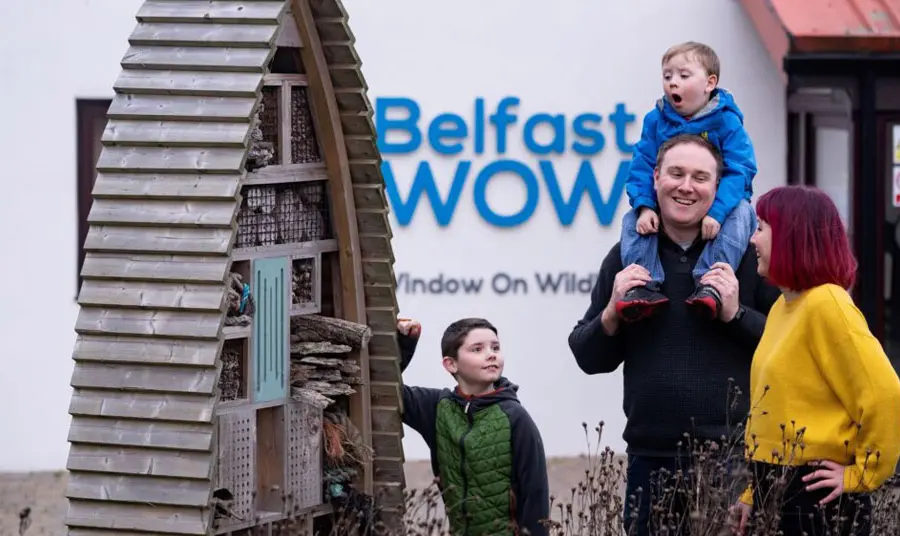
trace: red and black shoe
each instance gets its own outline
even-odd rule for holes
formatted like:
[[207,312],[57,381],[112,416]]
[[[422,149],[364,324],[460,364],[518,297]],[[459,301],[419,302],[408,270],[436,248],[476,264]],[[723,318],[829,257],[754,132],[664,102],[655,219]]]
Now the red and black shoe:
[[667,304],[669,300],[666,296],[657,291],[651,286],[640,286],[630,289],[625,295],[616,305],[616,310],[619,317],[626,322],[632,322],[648,318],[657,313],[663,305]]
[[686,299],[686,303],[692,311],[708,320],[713,320],[718,318],[722,304],[720,293],[714,287],[707,285],[700,285],[690,297]]

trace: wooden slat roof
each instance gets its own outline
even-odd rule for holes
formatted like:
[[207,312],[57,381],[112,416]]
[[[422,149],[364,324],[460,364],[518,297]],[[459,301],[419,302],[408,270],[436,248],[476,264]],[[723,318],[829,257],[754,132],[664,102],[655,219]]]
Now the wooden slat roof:
[[274,40],[286,10],[287,1],[147,0],[140,8],[109,111],[90,215],[78,319],[72,385],[68,496],[70,503],[66,521],[71,533],[83,536],[136,533],[203,535],[210,533],[214,434],[214,412],[226,301],[226,277],[236,230],[237,199],[248,149],[251,118],[258,104],[264,71],[274,52]]

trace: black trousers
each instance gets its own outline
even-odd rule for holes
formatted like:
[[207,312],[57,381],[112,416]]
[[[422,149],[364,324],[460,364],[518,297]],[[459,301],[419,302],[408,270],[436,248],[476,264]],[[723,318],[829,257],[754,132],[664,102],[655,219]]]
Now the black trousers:
[[[754,504],[749,533],[754,533],[753,528],[763,532],[762,527],[777,528],[786,536],[807,534],[811,535],[871,536],[872,501],[868,494],[844,494],[822,507],[817,503],[831,493],[829,489],[806,491],[802,477],[816,470],[808,466],[790,467],[754,462],[750,467],[754,484]],[[776,514],[781,514],[778,520]]]
[[[626,491],[624,514],[624,527],[626,536],[654,536],[660,534],[671,536],[691,536],[691,523],[686,517],[690,515],[693,493],[684,486],[692,487],[690,474],[691,470],[706,474],[702,487],[711,491],[703,492],[708,513],[703,524],[709,526],[726,525],[728,517],[728,508],[736,502],[746,485],[746,479],[734,479],[728,475],[744,463],[742,452],[740,457],[715,456],[698,465],[692,457],[655,457],[628,455]],[[708,529],[701,528],[701,532],[707,533]]]
[[[671,475],[680,470],[685,471],[689,468],[691,460],[686,457],[677,458],[659,457],[652,457],[629,455],[628,460],[626,478],[626,494],[624,514],[624,524],[625,534],[629,536],[649,536],[655,531],[651,525],[651,503],[656,501],[659,494],[658,490],[670,484],[672,480]],[[683,515],[686,508],[677,500],[669,506],[677,515]]]

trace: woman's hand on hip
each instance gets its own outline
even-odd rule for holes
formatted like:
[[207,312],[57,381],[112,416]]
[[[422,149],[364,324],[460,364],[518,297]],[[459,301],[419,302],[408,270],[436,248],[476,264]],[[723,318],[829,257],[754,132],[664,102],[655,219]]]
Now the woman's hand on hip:
[[748,522],[752,507],[751,506],[740,501],[729,508],[728,524],[732,531],[736,536],[744,536],[747,531]]
[[843,493],[844,481],[844,477],[846,466],[827,460],[820,461],[808,464],[813,467],[818,467],[815,471],[801,478],[806,484],[806,491],[813,491],[821,489],[829,489],[832,491],[823,499],[818,503],[824,505],[838,498]]

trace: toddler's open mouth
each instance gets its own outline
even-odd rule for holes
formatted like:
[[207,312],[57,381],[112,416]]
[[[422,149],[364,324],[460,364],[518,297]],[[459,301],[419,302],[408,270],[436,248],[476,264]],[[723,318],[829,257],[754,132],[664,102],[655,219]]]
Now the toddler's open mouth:
[[674,104],[679,104],[681,103],[683,99],[682,98],[679,94],[673,94],[672,93],[671,98]]

